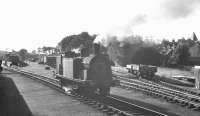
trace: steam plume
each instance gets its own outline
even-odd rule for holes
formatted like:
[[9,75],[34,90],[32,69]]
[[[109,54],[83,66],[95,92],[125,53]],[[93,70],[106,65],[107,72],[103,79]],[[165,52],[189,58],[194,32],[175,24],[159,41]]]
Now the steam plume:
[[186,18],[188,16],[193,13],[200,4],[200,0],[166,0],[166,2],[164,2],[164,11],[165,15],[170,17],[171,18],[175,19],[180,18]]

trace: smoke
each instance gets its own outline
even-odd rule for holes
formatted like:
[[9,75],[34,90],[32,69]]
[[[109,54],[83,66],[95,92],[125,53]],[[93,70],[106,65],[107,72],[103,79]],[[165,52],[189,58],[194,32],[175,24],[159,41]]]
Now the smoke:
[[[129,22],[121,27],[117,28],[114,29],[116,30],[112,30],[112,32],[102,35],[98,35],[93,42],[93,43],[97,43],[101,44],[105,47],[106,47],[110,44],[108,43],[112,43],[112,39],[110,38],[114,38],[113,37],[119,41],[125,41],[123,40],[129,36],[133,36],[133,31],[134,27],[138,26],[147,22],[148,21],[147,19],[147,15],[143,14],[139,14],[139,15],[134,16]],[[120,44],[120,46],[124,45],[122,44],[124,43]],[[132,40],[131,42],[133,42]]]
[[164,14],[168,17],[175,19],[180,18],[185,18],[192,14],[200,4],[200,0],[166,0],[163,5],[164,5]]
[[100,44],[104,46],[104,47],[108,46],[108,42],[109,44],[108,40],[109,40],[108,37],[109,39],[108,35],[97,35],[94,41],[92,42],[95,43]]
[[119,37],[110,35],[106,35],[108,36],[97,36],[95,40],[94,39],[94,43],[99,43],[103,45],[106,49],[107,52],[112,60],[113,61],[117,64],[125,66],[126,64],[131,63],[133,56],[137,50],[141,48],[143,46],[151,46],[151,47],[155,45],[152,41],[149,41],[143,40],[142,36],[136,35],[132,35],[124,36],[123,38],[119,39]]
[[131,26],[136,26],[141,24],[145,24],[143,23],[147,22],[147,15],[143,14],[144,15],[138,15],[135,17],[133,19],[130,23]]
[[123,35],[129,35],[133,34],[134,27],[144,24],[148,21],[147,19],[147,15],[145,14],[139,14],[141,15],[137,15],[131,20],[130,21],[130,22],[125,25],[123,29],[122,27]]

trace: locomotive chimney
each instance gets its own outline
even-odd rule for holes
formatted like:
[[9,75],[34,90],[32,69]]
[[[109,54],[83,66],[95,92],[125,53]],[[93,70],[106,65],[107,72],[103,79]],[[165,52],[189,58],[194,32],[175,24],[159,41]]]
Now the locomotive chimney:
[[94,43],[94,51],[93,49],[94,55],[100,54],[100,44]]

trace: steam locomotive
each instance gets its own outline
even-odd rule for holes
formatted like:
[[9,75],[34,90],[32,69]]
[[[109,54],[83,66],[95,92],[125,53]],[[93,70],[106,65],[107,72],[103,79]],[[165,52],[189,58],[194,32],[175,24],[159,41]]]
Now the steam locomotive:
[[114,85],[116,81],[112,79],[111,62],[107,54],[104,54],[100,53],[100,45],[98,44],[94,44],[93,50],[93,54],[88,55],[90,56],[86,56],[83,54],[85,50],[81,51],[81,56],[79,56],[71,52],[66,53],[64,56],[62,55],[56,57],[56,78],[60,80],[62,88],[63,87],[68,87],[75,90],[89,94],[92,93],[97,93],[104,96],[109,94],[110,92],[110,87]]
[[133,64],[128,64],[127,66],[126,64],[126,69],[127,69],[129,73],[131,73],[137,77],[138,77],[144,78],[150,80],[154,77],[156,72],[157,72],[157,67],[155,66],[147,65],[143,65],[139,64],[141,65]]

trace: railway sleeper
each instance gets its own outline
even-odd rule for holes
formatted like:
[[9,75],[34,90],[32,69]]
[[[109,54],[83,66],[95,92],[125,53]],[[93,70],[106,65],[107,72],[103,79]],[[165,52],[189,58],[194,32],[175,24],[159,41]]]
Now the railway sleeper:
[[169,99],[168,102],[171,103],[176,103],[176,100],[174,99]]
[[196,108],[195,105],[190,103],[191,104],[188,104],[187,108],[191,109]]
[[108,109],[107,113],[110,114],[115,114],[116,112],[117,111],[112,108],[108,106],[108,108],[106,109]]
[[163,98],[167,100],[168,98],[169,100],[169,96],[165,95],[163,95]]
[[174,103],[175,101],[173,97],[167,97],[166,101],[167,99],[167,102]]
[[187,103],[183,100],[176,98],[174,98],[175,103],[182,105],[186,105]]
[[101,111],[108,114],[109,115],[117,114],[120,113],[116,110],[114,110],[108,106],[104,105],[99,103],[100,104],[95,105],[95,109],[96,108]]
[[[168,101],[168,102],[173,103],[177,103],[181,105],[182,106],[189,106],[187,107],[193,109],[197,110],[200,109],[199,107],[196,107],[192,104],[187,101],[177,98],[166,96],[168,95],[163,95],[162,92],[160,93],[154,90],[152,90],[148,88],[137,85],[134,85],[137,87],[133,89],[142,90],[144,90],[142,91],[148,95],[158,96],[162,97]],[[199,101],[198,99],[194,98],[190,98],[186,96],[183,98],[188,99],[192,101],[196,101],[195,102]],[[183,96],[177,93],[175,93],[177,96],[182,97],[183,97]],[[130,88],[132,88],[131,86]],[[184,91],[186,91],[185,89]]]
[[151,91],[147,92],[146,93],[146,94],[152,96],[153,94],[153,92],[149,92]]
[[189,92],[192,94],[196,94],[197,93],[193,91]]
[[177,99],[175,99],[175,103],[179,103],[181,102]]
[[[171,93],[172,95],[172,93],[176,95],[176,96],[183,97],[182,95],[178,94],[178,92],[173,93],[172,91]],[[189,99],[191,99],[191,98],[187,97],[189,96],[184,96],[184,98]],[[194,98],[192,98],[192,99],[196,99],[197,102],[199,100],[195,98]],[[185,89],[182,90],[187,91]]]
[[86,104],[90,104],[88,105],[92,104],[90,105],[94,104],[91,100],[85,99],[83,102]]
[[91,101],[87,104],[92,105],[94,105],[98,103],[95,101]]
[[102,104],[96,109],[103,111],[101,110],[103,110],[107,108],[108,107]]
[[107,113],[113,115],[115,114],[119,114],[119,111],[114,109],[112,109],[112,112]]
[[99,108],[101,104],[99,103],[95,103],[97,104],[92,105],[92,107],[97,108]]
[[190,98],[190,100],[196,102],[200,102],[199,99],[194,98]]
[[75,99],[80,100],[84,100],[83,97],[77,96],[75,96]]
[[155,93],[155,97],[161,97],[162,95],[163,94],[157,93]]
[[186,107],[190,104],[186,102],[182,102],[181,106]]
[[155,97],[159,97],[161,95],[159,93],[155,93],[154,95]]
[[191,109],[195,111],[200,111],[200,107],[196,107],[194,108]]
[[200,108],[200,104],[195,104],[196,109],[197,108]]
[[120,113],[119,111],[118,116],[127,116],[125,113],[121,112]]
[[161,94],[161,98],[166,99],[166,95]]
[[188,106],[190,104],[188,102],[184,101],[181,100],[179,103],[182,107]]
[[146,90],[143,90],[143,93],[147,95],[152,96],[153,94],[153,93]]
[[107,113],[111,111],[109,108],[105,108],[100,111]]
[[91,105],[95,105],[95,103],[93,102],[88,102],[87,104]]
[[159,93],[155,93],[153,91],[151,95],[154,97],[155,97],[159,96],[157,94]]
[[158,98],[159,97],[163,98],[163,95],[162,94],[158,94]]
[[119,114],[119,110],[113,109],[112,107],[108,107],[108,111],[106,113],[109,115]]

